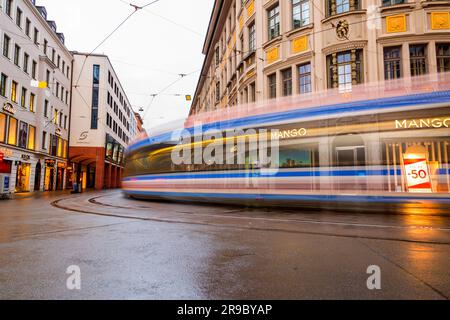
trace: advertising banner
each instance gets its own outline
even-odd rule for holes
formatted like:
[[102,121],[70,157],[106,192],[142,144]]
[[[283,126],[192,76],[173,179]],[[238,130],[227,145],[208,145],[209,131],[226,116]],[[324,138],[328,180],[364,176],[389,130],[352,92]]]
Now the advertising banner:
[[425,155],[418,157],[410,158],[407,153],[404,156],[404,166],[406,178],[407,186],[409,192],[417,192],[432,193],[432,187],[429,168],[428,162]]

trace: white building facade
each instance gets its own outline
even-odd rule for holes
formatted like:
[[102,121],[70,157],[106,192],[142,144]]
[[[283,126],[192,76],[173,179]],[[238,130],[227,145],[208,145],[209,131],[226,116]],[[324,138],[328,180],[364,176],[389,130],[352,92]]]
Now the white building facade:
[[83,188],[94,188],[98,190],[108,188],[120,188],[123,169],[124,153],[127,146],[136,137],[136,120],[131,105],[114,69],[108,57],[103,55],[73,52],[74,62],[73,66],[72,103],[70,142],[69,154],[70,160],[73,165],[77,183],[81,184]]
[[5,192],[15,193],[39,191],[62,190],[69,184],[72,176],[71,168],[68,164],[68,146],[71,92],[72,56],[64,43],[64,35],[57,31],[56,23],[48,19],[45,7],[39,6],[32,0],[0,0],[0,38],[1,42],[0,69],[0,174],[8,187]]

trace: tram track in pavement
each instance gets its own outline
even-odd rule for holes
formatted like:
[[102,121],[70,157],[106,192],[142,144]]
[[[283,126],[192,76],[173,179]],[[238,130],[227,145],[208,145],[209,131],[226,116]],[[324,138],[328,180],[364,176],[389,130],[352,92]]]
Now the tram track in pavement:
[[[75,204],[70,202],[74,198],[63,198],[52,202],[51,205],[60,209],[78,213],[132,220],[149,221],[164,223],[172,223],[209,226],[242,230],[250,230],[272,232],[296,233],[336,237],[407,242],[412,243],[450,245],[450,228],[422,226],[393,225],[385,224],[360,223],[306,219],[295,219],[236,215],[236,213],[242,213],[246,210],[230,210],[220,213],[201,213],[184,210],[174,210],[170,212],[161,212],[161,206],[127,206],[110,203],[101,200],[109,195],[100,195],[87,198],[79,197]],[[430,237],[425,233],[439,233],[439,236]],[[407,234],[416,232],[416,237]],[[145,213],[145,215],[134,214],[138,212]],[[156,209],[157,212],[148,212]],[[122,210],[128,210],[125,214]],[[131,210],[135,210],[131,213],[127,213]]]

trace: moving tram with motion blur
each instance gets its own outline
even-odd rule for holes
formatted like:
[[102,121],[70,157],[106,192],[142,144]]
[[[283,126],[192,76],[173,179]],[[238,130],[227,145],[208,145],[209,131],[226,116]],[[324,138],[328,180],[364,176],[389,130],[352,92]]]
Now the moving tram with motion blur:
[[[419,78],[390,81],[353,87],[351,91],[334,90],[237,107],[190,116],[184,124],[184,128],[178,128],[154,135],[134,143],[127,149],[123,189],[125,195],[140,199],[226,203],[259,206],[297,206],[319,208],[402,208],[409,212],[432,210],[437,207],[444,212],[450,213],[450,74],[443,74]],[[261,161],[260,153],[262,146],[270,145],[274,138],[277,143],[276,148],[267,151],[271,163]],[[254,144],[251,140],[264,135],[271,138],[271,142]],[[193,161],[173,161],[176,154]],[[239,151],[238,141],[244,141],[244,148]],[[205,158],[205,154],[213,155],[212,160]]]

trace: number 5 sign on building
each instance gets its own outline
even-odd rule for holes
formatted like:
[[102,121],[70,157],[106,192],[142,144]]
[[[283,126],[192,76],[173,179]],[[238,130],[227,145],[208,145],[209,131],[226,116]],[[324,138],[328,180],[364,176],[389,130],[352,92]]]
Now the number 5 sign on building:
[[404,165],[408,191],[411,192],[417,192],[432,193],[432,187],[429,168],[427,160],[425,155],[419,157],[411,158],[410,159],[407,154],[404,157]]

